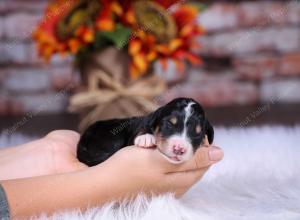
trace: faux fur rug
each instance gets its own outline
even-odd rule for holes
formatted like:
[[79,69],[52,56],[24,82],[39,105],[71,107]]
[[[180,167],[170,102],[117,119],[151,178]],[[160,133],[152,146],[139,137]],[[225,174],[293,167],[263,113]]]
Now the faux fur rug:
[[[224,160],[210,169],[201,181],[196,184],[182,199],[176,200],[170,195],[165,195],[149,199],[140,196],[133,202],[129,204],[107,204],[106,206],[92,209],[85,213],[75,211],[55,214],[51,219],[83,219],[118,220],[154,220],[158,219],[171,220],[238,220],[300,220],[300,126],[291,128],[280,127],[244,128],[217,128],[215,143],[224,149],[225,155]],[[3,136],[0,140],[0,147],[5,145]]]

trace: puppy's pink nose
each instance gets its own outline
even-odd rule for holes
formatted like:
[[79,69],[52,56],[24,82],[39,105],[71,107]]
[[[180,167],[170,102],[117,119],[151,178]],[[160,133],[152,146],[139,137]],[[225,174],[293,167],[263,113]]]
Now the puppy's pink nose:
[[173,148],[173,153],[176,155],[182,155],[186,152],[186,148],[182,147],[178,145],[174,145]]

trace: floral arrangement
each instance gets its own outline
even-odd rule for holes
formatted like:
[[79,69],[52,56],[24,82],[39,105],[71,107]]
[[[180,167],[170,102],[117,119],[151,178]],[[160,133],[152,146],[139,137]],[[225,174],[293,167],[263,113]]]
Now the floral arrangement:
[[139,0],[135,1],[125,0],[55,0],[48,5],[44,19],[39,25],[34,33],[34,38],[37,43],[39,54],[47,60],[49,60],[53,54],[72,54],[78,57],[84,54],[100,50],[108,46],[114,46],[125,51],[130,57],[129,72],[132,79],[136,79],[146,74],[155,60],[159,61],[166,69],[168,59],[172,59],[175,63],[178,70],[183,71],[185,67],[185,63],[189,62],[194,65],[201,64],[201,59],[192,52],[192,49],[201,47],[195,38],[203,34],[203,28],[197,23],[196,19],[202,6],[201,3],[169,0],[155,0],[151,1]]

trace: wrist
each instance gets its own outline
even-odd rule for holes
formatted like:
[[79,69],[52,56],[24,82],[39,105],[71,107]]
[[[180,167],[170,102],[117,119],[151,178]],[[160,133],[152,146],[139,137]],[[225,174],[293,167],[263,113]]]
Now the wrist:
[[0,158],[0,162],[3,161],[2,165],[0,168],[0,179],[10,179],[30,177],[35,176],[46,175],[51,172],[51,152],[49,147],[43,145],[42,139],[35,141],[22,145],[15,147],[9,148],[2,154],[6,154]]
[[128,173],[124,173],[124,169],[120,168],[120,166],[115,163],[121,161],[106,161],[103,163],[98,165],[82,171],[82,174],[80,178],[84,179],[84,180],[89,187],[88,193],[91,193],[88,197],[92,205],[99,205],[109,202],[123,199],[131,196],[138,191],[135,182]]

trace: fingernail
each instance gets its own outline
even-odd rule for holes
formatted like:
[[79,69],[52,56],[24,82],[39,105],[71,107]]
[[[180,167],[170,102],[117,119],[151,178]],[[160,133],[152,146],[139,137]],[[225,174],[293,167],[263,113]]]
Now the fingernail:
[[209,151],[209,159],[212,161],[218,161],[222,159],[224,155],[223,151],[221,149],[212,147]]

